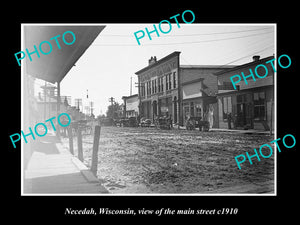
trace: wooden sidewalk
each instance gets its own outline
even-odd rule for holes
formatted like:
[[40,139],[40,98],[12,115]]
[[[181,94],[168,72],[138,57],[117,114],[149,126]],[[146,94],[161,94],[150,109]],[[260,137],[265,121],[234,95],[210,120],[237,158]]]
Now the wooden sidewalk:
[[67,149],[63,148],[61,143],[57,141],[56,137],[48,134],[48,135],[39,139],[41,141],[35,140],[33,152],[32,156],[25,171],[24,176],[23,195],[39,195],[44,194],[55,195],[60,194],[65,195],[70,194],[74,195],[87,194],[104,194],[109,192],[99,183],[99,181],[87,167],[67,150]]

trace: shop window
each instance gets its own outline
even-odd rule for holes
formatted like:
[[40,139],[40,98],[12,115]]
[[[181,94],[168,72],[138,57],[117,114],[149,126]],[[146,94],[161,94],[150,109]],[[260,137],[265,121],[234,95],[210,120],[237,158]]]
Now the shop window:
[[190,115],[190,109],[189,105],[185,105],[184,108],[184,115],[185,121]]
[[190,113],[191,117],[194,117],[194,104],[192,101],[190,104]]
[[230,112],[232,115],[232,105],[231,96],[227,97],[223,97],[223,120],[227,121],[228,115]]
[[197,117],[201,117],[201,105],[200,104],[196,104],[195,107],[196,111],[195,109],[195,116]]
[[254,112],[254,120],[266,120],[266,115],[265,98],[265,92],[257,92],[253,94]]

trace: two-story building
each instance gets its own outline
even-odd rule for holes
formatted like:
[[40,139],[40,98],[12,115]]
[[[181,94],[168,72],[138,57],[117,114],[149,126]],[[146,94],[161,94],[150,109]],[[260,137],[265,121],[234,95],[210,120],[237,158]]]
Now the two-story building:
[[[272,56],[261,59],[259,56],[254,56],[252,62],[237,66],[231,69],[224,70],[214,73],[216,75],[218,84],[218,91],[217,95],[218,101],[219,128],[229,128],[229,122],[231,127],[237,129],[246,129],[269,130],[274,126],[274,109],[273,105],[274,99],[274,72],[271,63],[265,63],[275,58]],[[234,89],[233,85],[230,79],[230,77],[236,75],[240,75],[242,81],[236,83],[237,89]],[[263,64],[268,70],[268,75],[263,78],[256,77],[255,70],[257,68],[256,72],[263,76],[266,72],[263,66],[257,66]],[[247,81],[246,83],[241,74],[243,73]],[[253,77],[250,77],[251,73],[253,73]]]
[[159,60],[152,56],[148,66],[135,73],[138,75],[139,91],[139,108],[140,116],[150,119],[153,121],[156,116],[162,116],[167,115],[171,116],[173,123],[176,123],[182,126],[189,117],[201,117],[202,120],[209,121],[211,127],[218,127],[218,115],[216,94],[218,90],[217,79],[214,73],[219,71],[233,68],[235,66],[205,65],[180,65],[179,59],[180,53],[176,51]]
[[179,65],[179,54],[181,53],[176,51],[159,60],[156,59],[156,57],[152,57],[148,62],[148,66],[136,72],[137,77],[138,75],[139,93],[140,102],[139,106],[140,116],[146,118],[150,119],[153,121],[156,116],[164,116],[168,115],[171,116],[174,123],[178,123],[180,116],[179,91],[178,81]]

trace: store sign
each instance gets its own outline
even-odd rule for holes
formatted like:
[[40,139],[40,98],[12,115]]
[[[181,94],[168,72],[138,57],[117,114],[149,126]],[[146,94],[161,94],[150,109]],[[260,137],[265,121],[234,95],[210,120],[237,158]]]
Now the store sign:
[[149,80],[153,77],[157,77],[167,73],[170,73],[172,70],[177,69],[178,63],[178,57],[172,59],[171,60],[157,66],[154,66],[156,67],[150,69],[145,73],[140,76],[141,82],[143,82]]

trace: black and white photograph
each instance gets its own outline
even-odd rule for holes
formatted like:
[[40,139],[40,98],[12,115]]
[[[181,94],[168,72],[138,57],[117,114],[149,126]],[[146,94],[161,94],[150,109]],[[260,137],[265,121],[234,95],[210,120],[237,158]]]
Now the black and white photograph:
[[[22,51],[15,55],[16,61],[22,68],[22,133],[11,137],[12,145],[21,144],[23,165],[22,191],[23,195],[276,195],[276,145],[270,142],[276,138],[276,72],[278,56],[276,52],[276,24],[195,24],[190,22],[172,23],[166,20],[158,25],[150,24],[22,24]],[[271,147],[259,148],[268,142]],[[282,65],[289,63],[281,57]]]
[[3,15],[2,89],[5,100],[1,107],[6,114],[2,122],[6,129],[6,146],[2,158],[3,216],[13,222],[27,221],[32,224],[48,222],[53,224],[126,223],[141,219],[142,224],[154,219],[167,224],[185,222],[191,222],[215,224],[215,218],[222,223],[233,222],[274,222],[282,218],[292,221],[299,208],[295,202],[298,190],[297,177],[298,154],[297,150],[298,52],[295,5],[287,2],[276,3],[258,2],[198,2],[193,6],[175,2],[171,4],[158,4],[152,1],[122,4],[115,2],[112,8],[105,2],[86,2],[32,3],[5,8]]

